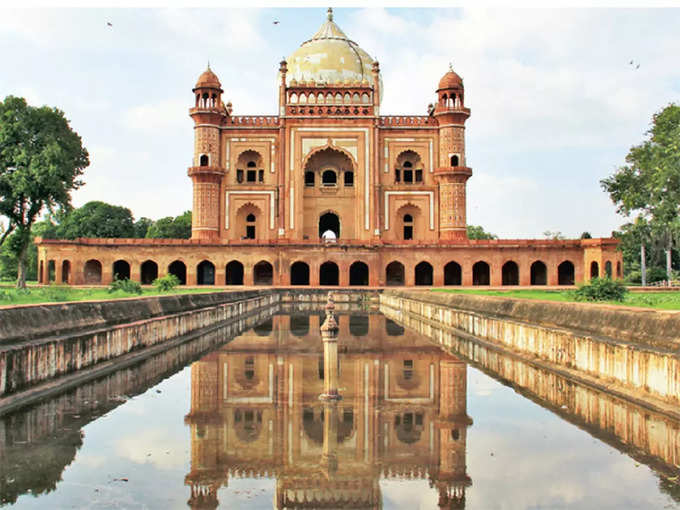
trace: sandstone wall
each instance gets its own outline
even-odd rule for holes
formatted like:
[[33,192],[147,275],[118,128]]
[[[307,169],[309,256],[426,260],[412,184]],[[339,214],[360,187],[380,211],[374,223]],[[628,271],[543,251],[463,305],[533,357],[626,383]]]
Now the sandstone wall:
[[481,296],[410,291],[387,291],[381,295],[381,312],[406,324],[413,319],[420,321],[419,331],[429,337],[431,328],[452,330],[494,343],[512,352],[519,353],[529,360],[538,360],[548,368],[569,370],[578,378],[595,380],[603,388],[611,383],[619,386],[632,397],[657,399],[675,405],[680,404],[680,314],[651,311],[623,310],[613,307],[568,303],[545,302]]

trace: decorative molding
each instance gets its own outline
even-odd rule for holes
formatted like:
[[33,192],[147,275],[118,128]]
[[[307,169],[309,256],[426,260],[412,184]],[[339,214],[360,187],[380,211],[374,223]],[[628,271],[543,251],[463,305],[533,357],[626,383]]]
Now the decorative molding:
[[[322,127],[300,127],[291,129],[290,164],[290,170],[292,175],[294,171],[294,132],[299,131],[354,132],[360,132],[364,134],[365,155],[364,166],[364,186],[365,194],[364,198],[365,216],[365,230],[370,230],[370,169],[369,161],[370,143],[369,128],[358,128],[339,127],[326,126]],[[291,226],[293,221],[291,215]],[[292,192],[291,194],[291,202],[292,200]]]
[[384,191],[385,203],[385,231],[389,230],[389,197],[393,195],[427,195],[429,198],[429,226],[430,230],[434,230],[434,191]]
[[274,191],[269,191],[246,190],[242,191],[226,191],[225,208],[225,229],[230,229],[229,216],[229,205],[230,195],[241,195],[245,194],[250,195],[268,195],[270,198],[269,208],[270,214],[270,229],[275,229],[275,216]]

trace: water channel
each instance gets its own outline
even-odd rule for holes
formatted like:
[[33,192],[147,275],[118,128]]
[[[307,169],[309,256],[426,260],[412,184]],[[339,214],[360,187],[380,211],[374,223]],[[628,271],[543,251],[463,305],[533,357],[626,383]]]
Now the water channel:
[[234,338],[218,330],[197,341],[209,346],[204,352],[180,346],[34,406],[0,418],[0,508],[155,508],[172,509],[259,508],[562,509],[680,508],[680,423],[524,365],[500,354],[467,360],[462,354],[443,350],[429,339],[377,313],[359,312],[338,315],[339,402],[322,401],[325,370],[320,330],[323,312],[275,313],[270,319]]

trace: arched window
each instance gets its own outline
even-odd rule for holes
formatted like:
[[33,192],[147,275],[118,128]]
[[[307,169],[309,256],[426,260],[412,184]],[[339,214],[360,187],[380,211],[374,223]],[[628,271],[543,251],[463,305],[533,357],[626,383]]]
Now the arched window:
[[354,185],[354,173],[351,171],[345,171],[344,174],[344,186],[347,187],[353,187]]
[[452,167],[456,167],[459,166],[459,159],[458,155],[452,155],[450,159],[451,165]]
[[413,173],[413,164],[409,161],[405,161],[403,165],[403,182],[406,183],[412,183],[414,178]]
[[575,271],[574,264],[568,260],[561,263],[558,267],[558,285],[573,285],[575,278]]
[[368,94],[367,93],[363,93],[361,97],[361,100],[363,104],[369,104],[370,100],[370,98]]
[[118,260],[114,262],[112,270],[114,279],[120,280],[129,279],[130,277],[130,264],[126,261],[122,260]]
[[205,260],[198,264],[197,269],[197,285],[215,285],[215,266],[209,261]]
[[305,174],[305,186],[309,187],[313,187],[315,183],[315,175],[313,171],[306,171]]
[[309,265],[304,262],[299,261],[292,264],[290,270],[290,281],[291,285],[310,285],[310,272]]
[[310,330],[310,326],[309,315],[292,315],[290,318],[290,325],[289,329],[292,334],[297,337],[303,337],[308,335]]
[[423,182],[423,166],[419,155],[415,152],[411,150],[406,150],[399,154],[397,158],[395,170],[395,182],[402,182],[406,184],[411,184],[415,182]]
[[301,93],[299,97],[299,103],[302,104],[306,104],[307,102],[307,96],[303,93]]
[[352,97],[352,102],[355,103],[359,103],[360,101],[360,97],[358,93],[354,93]]
[[157,263],[151,260],[147,260],[141,264],[141,284],[151,284],[158,276],[158,267]]
[[333,213],[329,212],[320,216],[319,221],[319,238],[323,238],[324,234],[325,233],[330,230],[334,233],[336,239],[340,237],[340,224],[339,217]]
[[611,279],[612,277],[612,265],[611,261],[606,261],[605,264],[605,273],[607,278]]
[[319,279],[320,285],[332,285],[334,286],[339,284],[339,269],[336,263],[329,261],[324,263],[320,266],[319,275]]
[[62,263],[62,278],[61,282],[66,284],[70,283],[71,278],[70,277],[71,264],[69,260],[64,260]]
[[594,261],[591,262],[590,271],[590,275],[591,279],[599,277],[599,266],[598,262]]
[[292,93],[290,96],[290,103],[295,104],[298,102],[298,97],[296,93]]
[[273,281],[273,266],[269,262],[265,261],[260,261],[255,265],[253,270],[254,282],[255,285],[272,285]]
[[48,260],[48,282],[55,282],[56,280],[56,263],[54,260],[50,260],[49,262]]
[[204,154],[200,156],[200,166],[208,166],[209,164],[209,156],[205,154]]
[[386,285],[391,286],[400,286],[404,285],[405,275],[405,270],[403,264],[397,261],[394,261],[386,266]]
[[433,269],[432,265],[427,262],[423,261],[416,265],[414,271],[415,280],[415,284],[418,285],[431,286],[433,283]]
[[336,186],[337,184],[337,176],[334,170],[325,170],[322,174],[322,185],[325,186]]
[[255,369],[254,358],[251,356],[247,356],[244,361],[244,375],[247,380],[253,380],[255,373]]
[[621,263],[619,260],[616,264],[616,276],[617,278],[621,278],[622,276]]
[[317,96],[317,103],[324,103],[324,94],[320,92],[319,92]]
[[352,264],[349,269],[349,284],[352,286],[357,285],[364,286],[369,284],[369,268],[367,264],[359,261]]
[[256,239],[256,216],[251,213],[246,216],[246,228],[245,239]]
[[403,217],[403,240],[413,240],[413,233],[414,225],[413,218],[411,214],[405,214]]
[[168,266],[168,274],[172,274],[176,276],[180,282],[181,286],[186,284],[186,265],[181,261],[177,260],[173,262]]
[[338,104],[342,104],[343,100],[342,93],[341,95],[338,91],[335,96],[335,103]]
[[513,261],[507,261],[502,267],[502,285],[519,285],[519,268],[517,264]]
[[344,98],[343,97],[344,101],[345,104],[349,104],[351,100],[350,95],[349,93],[345,93]]
[[[84,266],[84,283],[89,284],[97,284],[101,283],[102,273],[102,264],[97,260],[93,259],[87,261]],[[43,284],[44,282],[44,274],[43,276]]]
[[460,265],[454,261],[451,261],[444,266],[444,285],[462,285],[462,269]]
[[490,285],[490,269],[489,264],[483,261],[479,261],[473,265],[473,285]]
[[243,285],[244,281],[244,268],[242,263],[238,261],[231,261],[226,265],[225,278],[225,285]]
[[547,269],[545,264],[541,261],[535,261],[531,266],[530,271],[530,275],[531,279],[530,281],[531,285],[547,285]]

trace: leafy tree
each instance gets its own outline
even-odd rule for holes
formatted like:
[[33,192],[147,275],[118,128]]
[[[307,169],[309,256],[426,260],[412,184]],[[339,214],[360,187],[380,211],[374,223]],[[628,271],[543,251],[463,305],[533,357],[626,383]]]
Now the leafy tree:
[[183,214],[174,218],[170,217],[161,218],[148,228],[146,235],[147,238],[185,238],[187,239],[191,237],[191,229],[192,215],[191,211],[185,211]]
[[666,273],[670,280],[672,272],[672,248],[680,246],[680,106],[671,104],[653,116],[652,127],[647,133],[648,139],[630,149],[626,157],[626,165],[619,167],[613,175],[601,181],[601,185],[609,194],[619,213],[629,217],[634,215],[642,222],[648,225],[650,237],[653,243],[662,245],[666,253]]
[[62,111],[55,108],[29,106],[23,98],[8,96],[0,105],[0,214],[8,219],[7,228],[0,238],[0,245],[4,244],[9,235],[15,232],[16,238],[11,247],[17,256],[17,288],[24,288],[26,280],[26,260],[31,237],[31,227],[45,208],[51,211],[70,208],[70,192],[83,184],[78,178],[89,164],[88,152],[83,148],[80,136],[72,130]]
[[467,225],[467,235],[469,239],[481,240],[490,239],[497,239],[496,235],[485,231],[482,226]]
[[150,227],[153,225],[154,221],[146,217],[142,217],[134,223],[134,238],[145,238]]
[[135,226],[132,214],[128,208],[113,205],[99,201],[91,201],[63,216],[56,230],[57,239],[74,239],[80,237],[105,238],[128,238],[135,237]]

